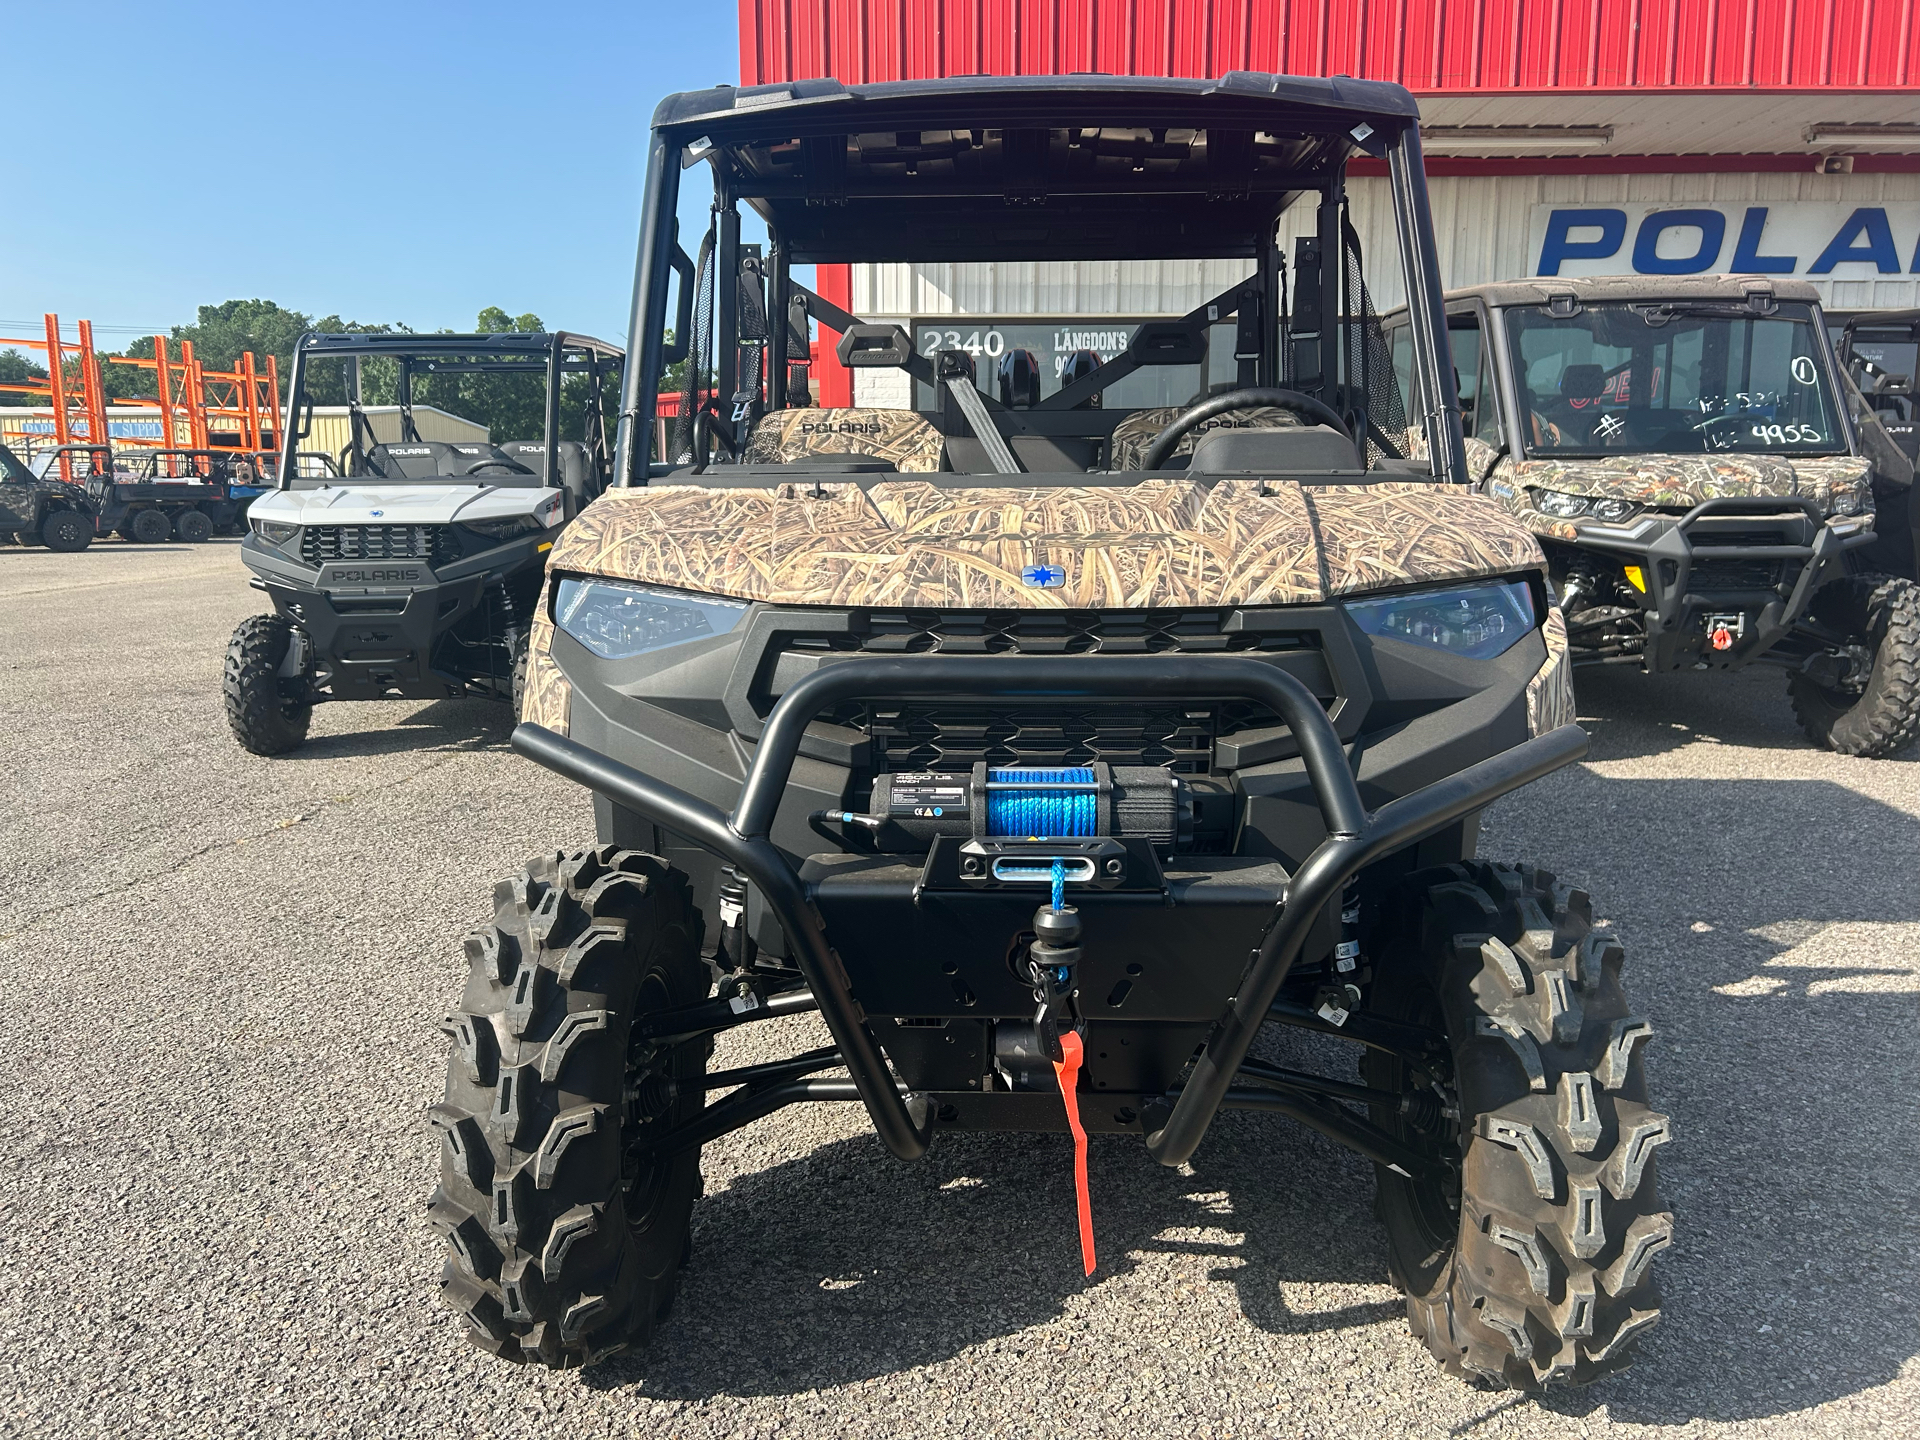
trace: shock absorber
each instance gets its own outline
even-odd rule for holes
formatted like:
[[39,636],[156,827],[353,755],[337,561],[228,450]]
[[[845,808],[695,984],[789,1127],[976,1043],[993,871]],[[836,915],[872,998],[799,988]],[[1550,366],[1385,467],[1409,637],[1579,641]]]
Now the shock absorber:
[[1321,1018],[1335,1025],[1343,1025],[1362,1000],[1362,987],[1366,978],[1360,938],[1360,905],[1358,876],[1347,879],[1340,900],[1338,935],[1333,954],[1331,981],[1320,986],[1315,996],[1314,1008]]
[[718,908],[720,931],[713,962],[716,968],[731,975],[722,986],[746,986],[753,963],[753,945],[745,924],[748,889],[746,881],[732,865],[724,865],[721,871],[718,893]]

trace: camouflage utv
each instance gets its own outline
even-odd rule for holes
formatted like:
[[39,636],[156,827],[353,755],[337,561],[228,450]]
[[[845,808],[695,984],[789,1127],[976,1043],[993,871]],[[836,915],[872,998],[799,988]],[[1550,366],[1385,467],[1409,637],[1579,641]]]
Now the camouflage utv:
[[37,476],[7,447],[0,444],[0,541],[11,541],[26,545],[42,545],[57,552],[76,552],[88,548],[95,534],[95,512],[85,487],[62,478],[57,468],[44,477]]
[[[1920,736],[1920,590],[1914,585],[1913,469],[1883,437],[1865,435],[1849,412],[1850,383],[1837,369],[1814,288],[1803,282],[1752,276],[1641,277],[1543,278],[1449,292],[1447,318],[1473,482],[1541,540],[1563,611],[1574,665],[1629,664],[1654,672],[1767,665],[1785,669],[1795,716],[1814,742],[1848,755],[1891,756]],[[1386,317],[1401,387],[1411,386],[1415,340],[1410,313]]]
[[[535,620],[518,751],[593,791],[598,844],[543,856],[495,890],[492,922],[468,939],[431,1213],[451,1244],[442,1283],[477,1344],[505,1359],[571,1367],[647,1341],[682,1280],[704,1144],[796,1102],[862,1105],[885,1152],[912,1161],[948,1130],[1057,1131],[1060,1174],[1077,1165],[1082,1266],[1095,1269],[1098,1207],[1086,1188],[1085,1134],[1133,1137],[1168,1167],[1193,1157],[1222,1109],[1294,1119],[1373,1163],[1390,1262],[1416,1333],[1451,1374],[1507,1386],[1590,1380],[1620,1367],[1658,1312],[1650,1263],[1673,1235],[1652,1160],[1670,1128],[1648,1101],[1643,1020],[1621,990],[1622,952],[1581,892],[1537,868],[1475,858],[1483,808],[1584,754],[1541,548],[1526,527],[1468,488],[1458,405],[1441,374],[1444,324],[1413,99],[1396,85],[1237,73],[1209,82],[1093,76],[721,89],[669,97],[655,115],[616,484],[561,534]],[[808,291],[794,269],[816,262],[1075,260],[1233,262],[1241,277],[1178,320],[1152,322],[1051,394],[985,395],[963,350],[930,354]],[[1415,296],[1424,461],[1409,461],[1342,185],[1352,155],[1385,158],[1394,182],[1403,277]],[[921,410],[812,409],[796,369],[811,322],[833,332],[849,365],[903,371],[934,400]],[[716,1034],[816,1011],[832,1043],[710,1073]],[[1353,1042],[1359,1075],[1286,1067],[1255,1044],[1269,1025]],[[1085,402],[1152,365],[1186,376],[1191,403],[1162,413]],[[675,361],[718,384],[687,393],[665,454],[649,458],[659,377]],[[687,254],[674,233],[683,173],[713,177],[714,229]],[[1307,234],[1284,256],[1275,237],[1287,206],[1305,207]],[[1213,1146],[1261,1144],[1253,1118],[1217,1126]],[[768,224],[765,252],[739,243],[742,203]],[[1064,1266],[1075,1221],[1052,1219]]]

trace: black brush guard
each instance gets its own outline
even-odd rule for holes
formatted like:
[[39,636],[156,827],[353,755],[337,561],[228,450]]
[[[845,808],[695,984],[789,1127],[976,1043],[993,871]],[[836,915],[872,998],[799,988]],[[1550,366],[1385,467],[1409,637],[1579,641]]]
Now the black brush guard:
[[773,710],[732,814],[540,726],[519,724],[511,740],[516,751],[731,863],[754,885],[788,937],[793,955],[882,1142],[901,1159],[917,1159],[926,1151],[932,1123],[926,1100],[899,1090],[798,873],[768,836],[804,732],[819,713],[848,700],[966,695],[978,697],[1125,698],[1150,693],[1253,700],[1270,708],[1291,726],[1328,833],[1277,896],[1275,918],[1160,1127],[1147,1136],[1148,1151],[1163,1165],[1180,1165],[1193,1155],[1228,1093],[1317,916],[1356,872],[1586,754],[1588,736],[1570,723],[1368,812],[1338,737],[1320,702],[1301,682],[1279,668],[1254,659],[1168,655],[1136,658],[1105,657],[851,659],[824,667],[787,689]]

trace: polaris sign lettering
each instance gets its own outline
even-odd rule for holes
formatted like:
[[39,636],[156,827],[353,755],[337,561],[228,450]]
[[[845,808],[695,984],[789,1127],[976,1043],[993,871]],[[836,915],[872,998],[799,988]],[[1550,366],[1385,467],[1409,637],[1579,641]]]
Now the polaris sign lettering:
[[1854,205],[1839,201],[1700,205],[1534,206],[1530,222],[1531,272],[1539,276],[1676,275],[1739,273],[1851,280],[1920,273],[1920,202]]

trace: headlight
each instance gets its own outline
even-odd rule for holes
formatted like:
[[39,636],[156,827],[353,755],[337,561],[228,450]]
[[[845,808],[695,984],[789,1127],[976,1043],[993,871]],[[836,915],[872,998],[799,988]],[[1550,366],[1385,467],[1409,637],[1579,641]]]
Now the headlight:
[[1639,510],[1640,506],[1635,502],[1619,498],[1608,497],[1595,499],[1589,501],[1589,511],[1594,517],[1607,522],[1618,522],[1626,520]]
[[1345,609],[1366,634],[1436,647],[1467,658],[1486,659],[1502,654],[1536,626],[1531,589],[1525,582],[1493,582],[1440,590],[1430,590],[1346,603]]
[[509,539],[517,535],[535,533],[546,528],[536,516],[531,513],[508,517],[460,521],[463,526],[484,536],[499,540]]
[[1848,485],[1835,485],[1832,490],[1830,506],[1832,514],[1839,516],[1855,516],[1864,512],[1867,508],[1861,488]]
[[1572,518],[1586,514],[1590,505],[1586,497],[1544,489],[1534,489],[1532,492],[1534,507],[1542,513],[1559,518]]
[[279,545],[291,540],[299,533],[299,525],[255,517],[251,517],[251,524],[256,534],[264,541],[270,544]]
[[604,659],[624,659],[683,643],[725,635],[737,626],[749,607],[746,602],[603,579],[562,578],[556,593],[556,618],[560,628]]

